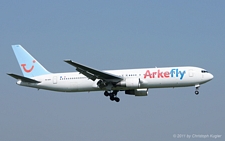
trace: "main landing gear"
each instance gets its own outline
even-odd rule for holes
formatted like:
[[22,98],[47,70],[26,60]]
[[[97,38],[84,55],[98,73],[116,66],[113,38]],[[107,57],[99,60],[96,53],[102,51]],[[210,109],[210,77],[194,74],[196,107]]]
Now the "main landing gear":
[[105,91],[104,94],[106,97],[109,96],[111,101],[114,101],[119,102],[120,100],[117,96],[118,91],[115,91],[115,90],[111,92]]
[[195,89],[195,94],[198,95],[199,93],[199,89],[200,85],[198,83],[196,86],[195,84],[196,91]]

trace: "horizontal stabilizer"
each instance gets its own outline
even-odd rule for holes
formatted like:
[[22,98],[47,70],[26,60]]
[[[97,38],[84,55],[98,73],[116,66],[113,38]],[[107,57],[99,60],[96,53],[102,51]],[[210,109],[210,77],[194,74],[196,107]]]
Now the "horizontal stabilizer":
[[8,74],[10,76],[16,79],[20,80],[24,82],[33,83],[41,83],[41,82],[33,79],[22,76],[14,74],[10,74],[12,73]]

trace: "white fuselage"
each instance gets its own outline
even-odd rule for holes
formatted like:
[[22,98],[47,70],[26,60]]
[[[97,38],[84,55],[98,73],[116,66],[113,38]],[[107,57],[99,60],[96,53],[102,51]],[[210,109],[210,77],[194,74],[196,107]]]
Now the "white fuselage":
[[[113,70],[108,70],[103,72],[105,72],[119,76],[125,79],[119,83],[115,86],[110,89],[112,90],[128,90],[146,88],[156,88],[179,87],[183,87],[199,85],[205,83],[209,81],[213,78],[213,75],[201,68],[195,67],[169,67],[165,68],[151,68],[135,69]],[[24,86],[32,87],[40,89],[44,89],[49,90],[65,92],[72,92],[95,91],[104,91],[108,88],[100,89],[97,84],[98,80],[93,81],[82,74],[78,72],[72,72],[70,73],[53,73],[45,75],[38,76],[31,78],[41,82],[42,83],[31,83],[23,82],[19,80],[17,84]]]

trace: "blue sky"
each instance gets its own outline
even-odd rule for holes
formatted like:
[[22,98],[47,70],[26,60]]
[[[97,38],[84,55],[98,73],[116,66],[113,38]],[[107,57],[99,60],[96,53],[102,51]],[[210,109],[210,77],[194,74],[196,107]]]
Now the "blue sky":
[[[32,140],[37,141],[41,140],[56,141],[66,140],[70,141],[79,140],[85,141],[94,140],[128,140],[132,141],[141,140],[178,140],[172,136],[178,134],[218,134],[223,136],[216,140],[224,140],[225,132],[225,110],[224,64],[225,26],[225,2],[220,0],[214,1],[207,0],[193,1],[120,1],[44,1],[8,1],[2,0],[0,4],[0,29],[1,61],[0,65],[1,71],[0,88],[0,134],[1,140],[8,141],[15,140],[19,141]],[[11,47],[12,44],[20,44],[28,51],[51,72],[67,72],[76,71],[73,67],[63,62],[64,59],[70,59],[101,70],[108,69],[138,68],[172,66],[198,66],[206,69],[214,75],[214,79],[200,88],[200,93],[197,97],[194,93],[195,87],[170,89],[150,89],[148,97],[137,97],[126,95],[122,92],[118,93],[121,99],[119,103],[111,102],[108,98],[104,97],[102,92],[64,93],[39,90],[17,86],[15,80],[6,75],[7,72],[22,74],[16,60]],[[201,140],[192,138],[192,140]],[[181,140],[189,140],[185,138]]]

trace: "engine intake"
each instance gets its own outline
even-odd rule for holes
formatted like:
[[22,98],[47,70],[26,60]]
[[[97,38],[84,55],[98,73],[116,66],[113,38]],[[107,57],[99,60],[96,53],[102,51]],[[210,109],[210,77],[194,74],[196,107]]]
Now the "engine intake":
[[99,88],[103,88],[107,86],[106,82],[102,81],[104,80],[99,80],[97,83],[97,84]]

